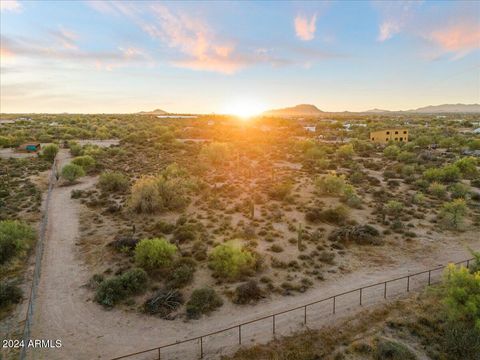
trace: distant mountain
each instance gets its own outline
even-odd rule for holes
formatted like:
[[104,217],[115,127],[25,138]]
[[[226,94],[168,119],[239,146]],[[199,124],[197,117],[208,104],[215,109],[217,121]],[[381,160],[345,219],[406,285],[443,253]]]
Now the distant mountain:
[[147,111],[143,111],[139,112],[139,114],[160,115],[165,115],[169,114],[169,113],[160,109],[156,109],[152,111],[146,112]]
[[419,108],[412,110],[408,110],[408,112],[421,113],[480,113],[480,104],[442,104],[444,105],[428,106]]
[[280,109],[269,110],[263,113],[263,115],[268,116],[290,117],[305,116],[318,116],[324,112],[320,110],[314,105],[308,104],[301,104],[291,107]]
[[390,112],[390,110],[387,110],[375,108],[373,109],[371,109],[364,112],[367,113],[383,113]]

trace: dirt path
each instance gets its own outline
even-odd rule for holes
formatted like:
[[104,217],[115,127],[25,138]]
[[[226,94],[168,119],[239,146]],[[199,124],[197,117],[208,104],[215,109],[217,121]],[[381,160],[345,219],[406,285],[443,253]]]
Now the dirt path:
[[[43,264],[33,326],[32,339],[61,339],[63,346],[59,349],[37,349],[29,351],[29,359],[106,359],[200,335],[336,294],[352,289],[443,264],[449,261],[462,260],[470,256],[463,244],[441,246],[427,258],[423,255],[401,260],[384,267],[370,268],[345,275],[339,279],[326,281],[304,294],[265,301],[255,306],[235,306],[226,302],[223,308],[208,317],[193,322],[168,321],[115,309],[107,312],[91,301],[91,292],[84,288],[89,276],[76,243],[79,236],[79,218],[80,204],[69,197],[72,189],[87,189],[95,184],[96,178],[86,177],[77,185],[66,187],[56,187],[52,193]],[[254,338],[264,341],[270,340],[271,320],[245,330],[243,344]],[[236,331],[211,340],[205,344],[205,349],[214,350],[216,340],[221,346],[235,345],[238,335]],[[171,349],[170,354],[176,358],[183,359],[196,358],[198,344],[189,344],[184,353]],[[303,315],[295,319],[279,318],[277,334],[281,334],[303,320]],[[310,309],[309,319],[329,318],[331,304],[326,304],[328,309]],[[59,168],[69,160],[69,154],[63,149],[59,155]],[[480,248],[480,239],[470,243],[476,249]],[[152,359],[157,357],[142,357],[136,359]],[[356,294],[353,303],[358,301]],[[402,282],[399,287],[405,286]]]

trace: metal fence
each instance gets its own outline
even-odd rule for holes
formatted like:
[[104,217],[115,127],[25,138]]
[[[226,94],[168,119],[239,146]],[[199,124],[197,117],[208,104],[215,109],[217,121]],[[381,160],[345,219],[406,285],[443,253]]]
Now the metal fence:
[[[137,352],[113,358],[112,360],[127,359],[134,360],[190,359],[197,358],[202,359],[207,356],[215,356],[260,337],[264,340],[268,340],[267,336],[273,339],[277,335],[285,335],[292,332],[295,324],[292,318],[302,326],[317,323],[329,316],[346,311],[358,306],[372,305],[381,301],[394,298],[412,291],[422,289],[440,281],[445,265],[434,268],[351,290],[270,315],[259,318],[203,335]],[[455,265],[465,265],[468,269],[473,258],[455,263]],[[257,332],[252,328],[255,324]]]
[[57,160],[55,159],[52,166],[49,180],[49,184],[41,220],[39,231],[39,235],[36,247],[35,263],[31,288],[28,306],[25,321],[23,335],[23,340],[25,344],[21,349],[20,355],[20,359],[23,360],[26,358],[27,347],[26,345],[30,338],[34,307],[34,302],[36,297],[38,285],[40,280],[41,264],[43,254],[44,244],[48,220],[48,209],[52,191],[57,178]]

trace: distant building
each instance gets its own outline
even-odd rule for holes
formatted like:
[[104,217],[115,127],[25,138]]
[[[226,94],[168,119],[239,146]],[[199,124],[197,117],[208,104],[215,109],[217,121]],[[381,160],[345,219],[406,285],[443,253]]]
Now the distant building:
[[370,140],[376,143],[385,144],[390,141],[403,142],[408,142],[408,135],[409,137],[408,129],[403,128],[401,129],[389,129],[374,131],[370,133]]
[[316,126],[304,126],[304,128],[306,131],[315,132],[316,132]]
[[480,134],[480,128],[476,128],[478,129],[474,129],[472,132],[475,134]]

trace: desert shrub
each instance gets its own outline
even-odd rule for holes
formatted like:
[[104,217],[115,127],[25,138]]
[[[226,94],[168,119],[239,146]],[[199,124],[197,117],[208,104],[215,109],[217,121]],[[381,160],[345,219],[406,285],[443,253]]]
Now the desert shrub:
[[178,226],[173,233],[174,235],[174,240],[179,243],[189,242],[194,241],[197,237],[196,225],[190,224],[183,224],[179,226]]
[[344,189],[346,184],[345,180],[345,176],[341,175],[329,174],[316,179],[315,184],[320,193],[330,195],[341,195]]
[[236,287],[234,295],[233,302],[237,304],[243,304],[254,303],[264,297],[264,293],[262,289],[258,285],[258,284],[255,280],[251,280],[247,282],[240,285]]
[[435,181],[445,183],[450,183],[458,181],[460,179],[461,175],[460,169],[456,166],[451,164],[452,165],[447,165],[441,168],[432,168],[425,170],[423,174],[423,178],[431,182]]
[[438,198],[445,198],[447,190],[446,186],[440,183],[436,182],[432,182],[428,188],[428,192],[432,195]]
[[204,159],[208,162],[213,165],[222,165],[230,159],[231,153],[230,147],[225,143],[213,142],[213,143],[203,146],[200,153],[200,157]]
[[324,222],[336,224],[341,224],[345,223],[348,218],[348,210],[344,206],[340,205],[333,208],[330,208],[325,210],[320,213],[320,220]]
[[154,238],[152,239],[143,239],[135,246],[135,261],[140,267],[151,270],[166,268],[172,265],[175,256],[177,252],[177,247],[166,240],[162,238]]
[[69,141],[68,146],[70,150],[71,155],[76,157],[82,155],[82,146],[75,142],[70,142]]
[[95,161],[93,157],[89,155],[85,155],[83,156],[79,156],[72,159],[71,163],[77,165],[81,167],[87,172],[91,171],[94,167],[95,165]]
[[42,152],[42,156],[49,161],[51,161],[53,162],[59,150],[59,147],[55,144],[51,144],[44,146]]
[[0,309],[2,309],[12,304],[16,304],[20,302],[23,296],[22,291],[18,286],[8,283],[0,282]]
[[187,203],[186,192],[192,185],[185,171],[179,168],[176,164],[170,165],[157,176],[148,176],[140,178],[132,185],[130,203],[130,207],[138,212],[153,213],[159,210],[176,210],[184,207]]
[[81,166],[73,164],[67,164],[62,168],[61,173],[62,177],[64,178],[71,183],[72,183],[79,178],[86,175],[84,170]]
[[110,172],[105,172],[100,175],[99,181],[99,185],[102,190],[108,192],[122,192],[127,190],[129,182],[127,177],[123,174],[119,172],[113,171],[108,171]]
[[189,319],[198,319],[203,314],[207,314],[220,307],[223,305],[223,301],[219,295],[211,288],[206,287],[204,288],[194,290],[189,301],[187,302],[186,307],[186,314]]
[[452,199],[462,198],[464,199],[468,199],[470,195],[470,188],[466,185],[462,183],[455,183],[449,187],[450,194]]
[[362,204],[362,200],[361,199],[358,195],[355,189],[352,185],[348,184],[346,184],[344,188],[342,196],[342,200],[349,206],[353,208],[361,208]]
[[222,277],[231,280],[237,279],[243,275],[245,275],[254,270],[256,261],[255,257],[249,250],[237,247],[231,244],[223,244],[214,248],[209,257],[209,266],[214,272],[214,276]]
[[130,206],[138,212],[142,213],[152,213],[163,208],[163,203],[159,193],[159,190],[157,186],[157,180],[153,177],[142,177],[135,182],[132,187],[131,193]]
[[447,229],[457,230],[461,228],[463,224],[464,218],[467,212],[467,208],[465,200],[461,199],[455,199],[455,200],[443,204],[442,208],[440,209],[439,216],[440,223]]
[[114,305],[130,296],[137,294],[143,291],[148,279],[147,275],[144,270],[136,268],[129,270],[122,274],[105,280],[98,285],[95,296],[95,301],[106,307],[113,307]]
[[391,159],[395,159],[399,154],[400,152],[400,148],[396,145],[390,145],[386,147],[383,152],[384,156]]
[[354,148],[352,144],[346,144],[339,147],[336,152],[337,157],[341,158],[342,159],[347,159],[352,158],[355,154]]
[[397,216],[401,214],[401,213],[404,208],[404,204],[401,202],[394,200],[389,200],[385,206],[385,210],[388,215],[393,216]]
[[379,245],[383,243],[383,239],[380,238],[380,234],[378,230],[370,225],[366,224],[367,225],[344,226],[333,230],[329,236],[329,239],[332,241],[345,243],[346,242],[354,242],[358,244],[362,245],[366,244]]
[[414,204],[421,205],[425,203],[425,195],[421,192],[417,192],[413,195],[412,200],[412,201]]
[[113,240],[115,241],[110,242],[109,245],[118,250],[128,249],[131,250],[135,249],[139,241],[140,240],[132,236],[118,236]]
[[172,268],[173,269],[169,275],[167,283],[168,287],[173,288],[181,288],[189,284],[193,279],[194,274],[196,269],[196,264],[194,260],[190,258],[181,258],[174,262]]
[[5,263],[21,252],[28,249],[35,238],[35,231],[28,225],[22,222],[15,220],[4,220],[0,222],[0,265]]
[[395,341],[386,339],[380,339],[376,347],[375,355],[375,359],[380,360],[417,360],[417,356],[405,345]]
[[473,178],[477,176],[478,176],[477,163],[479,162],[473,157],[463,157],[455,162],[454,164],[460,171],[462,175],[466,178]]
[[278,200],[284,200],[290,193],[292,189],[293,185],[291,182],[283,182],[275,184],[270,188],[269,192],[269,196],[273,199]]
[[402,151],[397,154],[396,159],[401,162],[406,163],[411,163],[415,161],[415,154],[411,152],[406,151]]
[[157,315],[162,318],[166,318],[170,313],[174,311],[183,304],[184,300],[182,295],[177,289],[159,289],[154,295],[145,301],[144,306],[144,311],[149,314],[153,315]]

